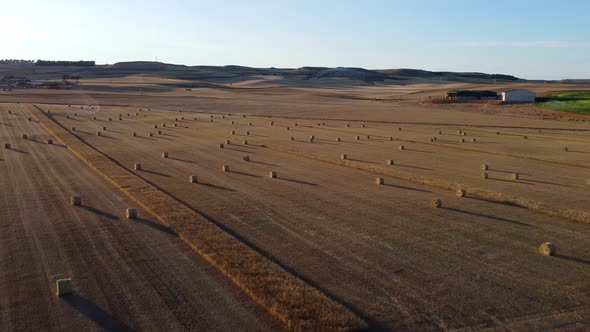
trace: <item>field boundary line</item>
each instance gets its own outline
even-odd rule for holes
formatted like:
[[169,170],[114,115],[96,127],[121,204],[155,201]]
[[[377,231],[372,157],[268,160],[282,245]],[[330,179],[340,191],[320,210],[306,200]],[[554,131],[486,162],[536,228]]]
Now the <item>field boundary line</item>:
[[383,175],[402,180],[438,188],[455,191],[459,189],[464,189],[468,195],[486,200],[520,207],[551,216],[559,217],[582,223],[590,223],[590,212],[571,209],[554,208],[545,203],[526,199],[498,192],[491,191],[463,184],[442,179],[431,178],[422,176],[410,176],[397,173],[382,166],[368,165],[349,160],[331,159],[295,150],[262,145],[264,148],[297,156],[312,160],[316,160],[336,165],[364,171],[376,174]]
[[156,217],[158,221],[172,230],[195,251],[230,280],[257,304],[264,308],[290,330],[343,330],[364,329],[368,327],[367,322],[340,303],[287,271],[278,264],[225,231],[196,211],[142,178],[69,131],[36,105],[29,110],[33,117],[50,133],[92,169],[146,210]]

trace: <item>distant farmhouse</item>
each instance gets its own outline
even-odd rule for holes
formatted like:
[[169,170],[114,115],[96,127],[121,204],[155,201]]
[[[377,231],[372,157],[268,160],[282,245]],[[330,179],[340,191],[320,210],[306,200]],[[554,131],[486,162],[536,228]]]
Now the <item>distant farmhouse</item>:
[[446,100],[495,100],[499,99],[498,93],[494,91],[486,90],[459,90],[455,91],[451,91],[447,92]]
[[497,92],[489,90],[464,90],[448,91],[445,100],[458,101],[481,100],[501,100],[506,103],[533,103],[536,99],[536,94],[532,91],[521,89],[515,89],[502,92],[500,97]]
[[532,91],[521,89],[515,89],[511,90],[508,90],[501,93],[503,103],[504,102],[518,102],[531,103],[535,102],[536,98],[536,94]]

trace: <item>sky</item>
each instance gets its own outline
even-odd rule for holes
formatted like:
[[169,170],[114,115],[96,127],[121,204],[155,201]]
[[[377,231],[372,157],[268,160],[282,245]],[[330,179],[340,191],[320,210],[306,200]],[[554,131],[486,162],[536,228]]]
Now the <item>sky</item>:
[[180,0],[152,1],[120,0],[84,1],[54,0],[30,1],[0,0],[0,59],[93,60],[100,64],[139,60],[191,65],[241,65],[257,67],[299,67],[303,66],[360,67],[371,69],[416,68],[425,70],[500,73],[531,79],[590,78],[590,0],[535,1],[437,0],[367,0],[361,1],[337,0],[270,0],[218,1]]

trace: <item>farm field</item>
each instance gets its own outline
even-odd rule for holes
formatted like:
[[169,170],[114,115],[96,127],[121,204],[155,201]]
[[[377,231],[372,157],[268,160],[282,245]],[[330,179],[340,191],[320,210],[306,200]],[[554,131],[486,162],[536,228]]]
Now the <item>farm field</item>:
[[538,103],[539,106],[546,109],[563,111],[568,112],[583,114],[587,115],[590,114],[590,93],[586,91],[582,91],[578,92],[568,92],[552,94],[548,95],[544,97],[544,101]]
[[[225,267],[192,245],[190,229],[166,223],[161,215],[152,215],[149,197],[139,207],[140,222],[123,220],[123,211],[129,206],[142,202],[141,194],[126,195],[120,172],[134,176],[195,213],[331,301],[341,305],[373,329],[508,329],[581,328],[590,321],[590,224],[589,190],[590,172],[590,130],[586,118],[540,110],[539,114],[519,106],[433,105],[419,100],[444,88],[432,86],[392,89],[379,88],[252,88],[176,90],[138,94],[121,90],[114,83],[110,88],[84,92],[50,91],[0,94],[0,137],[15,148],[1,152],[3,195],[1,210],[4,229],[11,230],[2,242],[3,285],[7,285],[20,274],[35,276],[21,285],[42,294],[29,309],[39,308],[38,321],[50,314],[56,327],[101,326],[105,322],[136,328],[172,320],[181,329],[228,329],[277,330],[285,327],[285,321],[263,303]],[[58,275],[76,275],[77,298],[96,310],[88,316],[77,305],[55,298],[51,280]],[[69,206],[69,195],[81,191],[88,209]],[[36,263],[22,267],[14,255],[20,241],[28,244],[22,259]],[[549,257],[539,254],[539,245],[545,242],[556,244],[558,254]],[[3,309],[1,325],[19,324],[13,312]],[[111,163],[113,168],[93,167],[92,152]],[[18,302],[28,299],[14,288],[11,298]],[[135,301],[146,305],[137,309],[125,304]],[[392,99],[384,103],[373,100],[386,95]],[[18,205],[11,204],[11,197],[23,197]],[[466,197],[456,197],[457,188],[465,191]],[[106,82],[93,80],[89,89]],[[442,207],[432,206],[440,198]],[[52,136],[54,145],[44,143]]]
[[[22,107],[14,105],[2,105],[0,113],[0,136],[3,142],[12,142],[11,149],[4,149],[0,155],[1,193],[0,226],[2,230],[0,244],[0,325],[3,330],[102,330],[156,329],[243,330],[275,330],[281,326],[264,311],[252,303],[228,281],[180,240],[170,229],[159,224],[148,212],[139,208],[139,220],[131,222],[124,218],[125,208],[137,206],[89,168],[58,142],[50,145],[45,142],[52,137],[37,122],[28,120],[21,112]],[[62,302],[55,295],[55,278],[73,277],[75,295]],[[79,207],[69,206],[72,194],[81,194],[83,205]],[[21,139],[23,131],[27,133],[28,140]],[[8,115],[9,109],[18,115]]]

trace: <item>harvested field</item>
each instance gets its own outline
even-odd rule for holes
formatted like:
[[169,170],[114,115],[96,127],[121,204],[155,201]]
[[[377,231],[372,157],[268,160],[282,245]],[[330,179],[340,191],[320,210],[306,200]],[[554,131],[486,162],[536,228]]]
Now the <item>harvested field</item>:
[[[39,167],[46,160],[60,159],[55,168],[67,162],[66,169],[83,166],[84,172],[63,177],[72,187],[37,195],[63,195],[64,214],[74,214],[97,198],[84,192],[84,182],[114,194],[99,198],[120,222],[110,224],[113,232],[122,227],[139,240],[120,246],[138,246],[124,255],[138,255],[163,264],[174,264],[174,253],[183,253],[192,264],[209,274],[211,284],[224,284],[224,300],[233,301],[236,318],[230,315],[223,329],[241,325],[251,329],[367,327],[377,329],[541,329],[582,327],[590,318],[589,278],[590,210],[587,197],[590,162],[590,130],[583,123],[496,114],[467,110],[465,106],[420,104],[399,87],[400,102],[384,103],[319,95],[317,89],[206,89],[202,91],[153,93],[142,96],[105,92],[91,94],[101,110],[78,109],[75,95],[59,91],[49,96],[24,92],[20,100],[36,101],[38,106],[8,103],[0,107],[0,121],[13,126],[0,126],[2,142],[13,142],[13,150],[2,150],[0,166],[37,157]],[[167,235],[172,263],[162,257],[150,258],[156,249],[146,250],[141,229],[165,228],[178,235]],[[86,264],[75,263],[58,277],[73,279],[75,295],[81,278],[88,283],[98,277],[79,276]],[[178,266],[171,280],[178,287],[195,287],[185,270]],[[127,318],[117,306],[106,310],[130,327],[143,326],[141,318]],[[127,207],[138,207],[138,220],[152,219],[152,227],[124,218]],[[322,92],[387,94],[379,87]],[[102,136],[96,135],[109,119],[129,113],[124,121],[111,121]],[[134,287],[141,274],[118,284],[118,288]],[[158,321],[171,311],[163,305],[151,319]],[[83,196],[81,207],[69,205],[73,194]],[[148,117],[133,114],[138,108],[151,109]],[[145,312],[128,309],[130,317],[143,317]],[[54,291],[47,287],[48,301],[58,301]],[[51,147],[40,143],[51,137],[56,141]],[[17,180],[42,182],[46,176]],[[279,276],[281,282],[264,282],[270,276]],[[85,220],[76,226],[85,229],[93,224]],[[547,242],[559,250],[540,249]],[[103,309],[106,299],[92,299]],[[213,318],[222,303],[211,306]],[[58,177],[59,168],[44,169]],[[134,171],[133,165],[141,162],[143,171]],[[157,125],[159,135],[146,135]],[[30,139],[22,143],[21,133],[27,132]],[[141,286],[153,279],[139,268],[146,274]],[[177,290],[193,294],[196,290]]]

